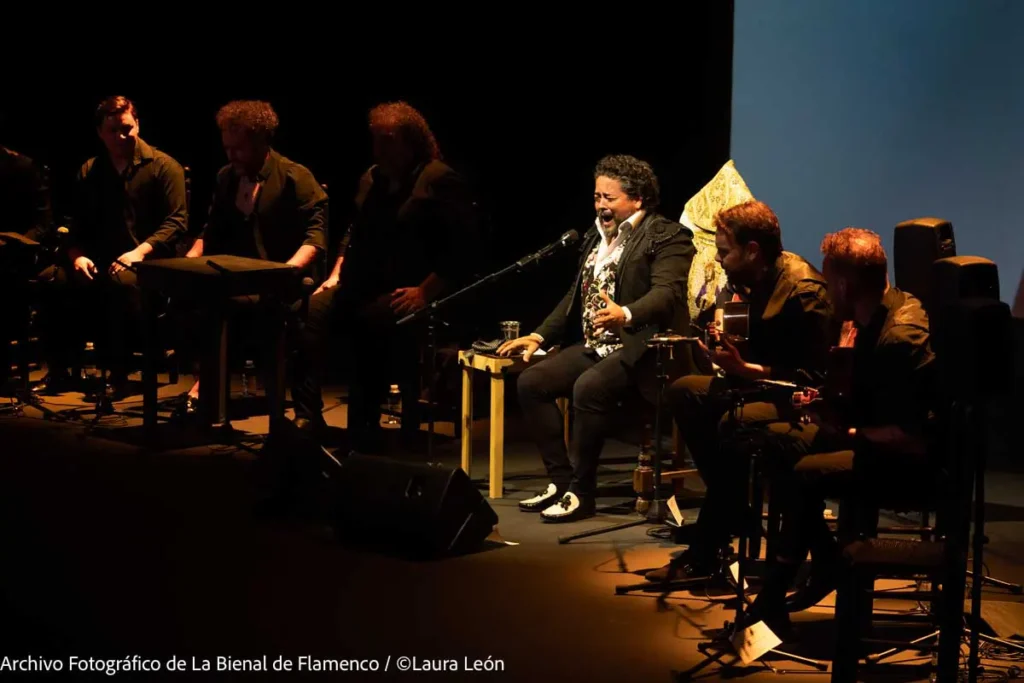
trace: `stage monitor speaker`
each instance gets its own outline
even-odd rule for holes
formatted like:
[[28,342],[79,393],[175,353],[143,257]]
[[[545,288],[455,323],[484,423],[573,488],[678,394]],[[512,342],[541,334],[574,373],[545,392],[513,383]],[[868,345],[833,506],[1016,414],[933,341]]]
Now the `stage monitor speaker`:
[[931,267],[931,284],[932,304],[936,309],[954,300],[964,298],[978,298],[998,300],[1000,295],[998,269],[995,263],[986,258],[974,256],[958,256],[936,260]]
[[939,373],[939,389],[942,394],[959,399],[975,399],[1005,395],[1012,391],[1014,378],[1014,354],[1010,310],[1008,305],[995,299],[974,297],[948,300],[938,305],[930,322],[932,342]]
[[949,221],[939,218],[925,217],[902,222],[897,225],[894,232],[894,251],[893,256],[896,286],[902,290],[912,293],[922,301],[927,309],[931,303],[931,266],[938,259],[956,256],[956,248],[953,227]]
[[460,554],[478,548],[499,521],[496,514],[463,470],[439,465],[412,463],[375,456],[352,455],[342,459],[329,475],[333,479],[336,509],[336,532],[340,540],[370,546],[390,554],[423,558]]

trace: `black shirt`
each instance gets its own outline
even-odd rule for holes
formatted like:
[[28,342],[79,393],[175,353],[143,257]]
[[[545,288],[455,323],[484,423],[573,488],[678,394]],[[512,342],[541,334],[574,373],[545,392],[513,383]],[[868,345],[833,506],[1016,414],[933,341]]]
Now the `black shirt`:
[[254,179],[262,184],[252,213],[246,216],[235,205],[240,178],[231,165],[225,166],[219,171],[207,223],[202,234],[204,255],[227,254],[286,263],[304,245],[314,246],[322,253],[326,250],[327,195],[307,168],[271,150],[261,170]]
[[890,286],[868,326],[858,326],[853,348],[852,401],[854,426],[874,426],[897,425],[909,433],[921,432],[928,419],[933,389],[934,356],[930,348],[928,317],[920,301],[910,294]]
[[48,189],[45,185],[43,176],[30,158],[0,146],[0,232],[11,232],[18,233],[38,242],[48,236],[51,220],[51,215]]
[[83,165],[76,178],[71,233],[71,242],[102,270],[114,259],[146,242],[153,246],[153,258],[174,256],[174,245],[187,231],[187,208],[184,169],[172,158],[138,138],[133,160],[122,173],[118,172],[107,154],[92,158]]
[[460,176],[442,162],[434,160],[415,169],[396,191],[392,192],[388,180],[374,166],[363,175],[355,202],[356,214],[337,251],[345,257],[341,273],[341,292],[355,301],[366,302],[399,288],[417,286],[431,273],[436,273],[452,289],[468,277],[467,266],[473,258],[465,256],[475,238],[472,203],[468,188]]
[[[790,252],[783,252],[761,282],[744,298],[750,305],[749,339],[741,352],[745,361],[770,367],[771,379],[793,382],[807,386],[816,387],[822,385],[827,367],[829,350],[838,338],[838,326],[833,317],[823,276],[803,258]],[[730,300],[734,294],[733,287],[727,286],[719,297],[719,303]]]

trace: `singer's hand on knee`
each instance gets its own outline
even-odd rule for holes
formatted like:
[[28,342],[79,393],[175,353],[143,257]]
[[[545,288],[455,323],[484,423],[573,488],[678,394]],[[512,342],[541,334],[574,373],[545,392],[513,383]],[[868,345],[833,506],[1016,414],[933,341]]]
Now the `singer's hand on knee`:
[[498,355],[507,356],[513,355],[516,351],[523,350],[523,361],[528,363],[532,355],[539,349],[541,342],[535,337],[531,336],[527,336],[508,341],[501,345],[498,350]]
[[93,275],[98,271],[92,260],[85,256],[78,256],[74,262],[74,269],[88,279],[93,280]]

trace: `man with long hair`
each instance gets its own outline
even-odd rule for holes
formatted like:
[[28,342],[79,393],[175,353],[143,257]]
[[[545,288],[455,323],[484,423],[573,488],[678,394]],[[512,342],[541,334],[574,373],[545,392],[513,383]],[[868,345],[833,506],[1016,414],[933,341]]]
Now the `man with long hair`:
[[[349,372],[348,430],[352,447],[360,452],[378,452],[383,448],[379,409],[391,384],[398,383],[402,393],[402,434],[408,441],[419,428],[419,346],[414,332],[394,325],[398,319],[423,307],[463,282],[467,261],[460,256],[473,229],[472,206],[468,190],[461,177],[442,161],[438,142],[421,113],[404,101],[378,105],[369,112],[369,128],[372,139],[374,164],[362,175],[355,199],[354,218],[341,240],[330,274],[311,300],[306,330],[307,357],[314,360],[297,394],[293,390],[299,427],[323,428],[321,387],[328,329],[337,328],[348,342],[343,353]],[[383,370],[382,358],[390,359],[390,370]]]

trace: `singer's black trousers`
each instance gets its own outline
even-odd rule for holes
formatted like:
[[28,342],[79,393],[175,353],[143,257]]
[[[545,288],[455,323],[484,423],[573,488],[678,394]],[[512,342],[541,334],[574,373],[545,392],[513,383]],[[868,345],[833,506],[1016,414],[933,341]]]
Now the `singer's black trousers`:
[[[635,372],[621,361],[621,349],[602,359],[581,343],[567,348],[549,358],[536,358],[530,362],[534,365],[521,374],[518,381],[518,398],[532,437],[537,444],[551,481],[559,487],[569,489],[581,497],[593,497],[596,490],[598,460],[620,399],[635,385]],[[564,444],[563,417],[556,403],[558,398],[571,398],[574,415],[571,443],[572,458]]]

